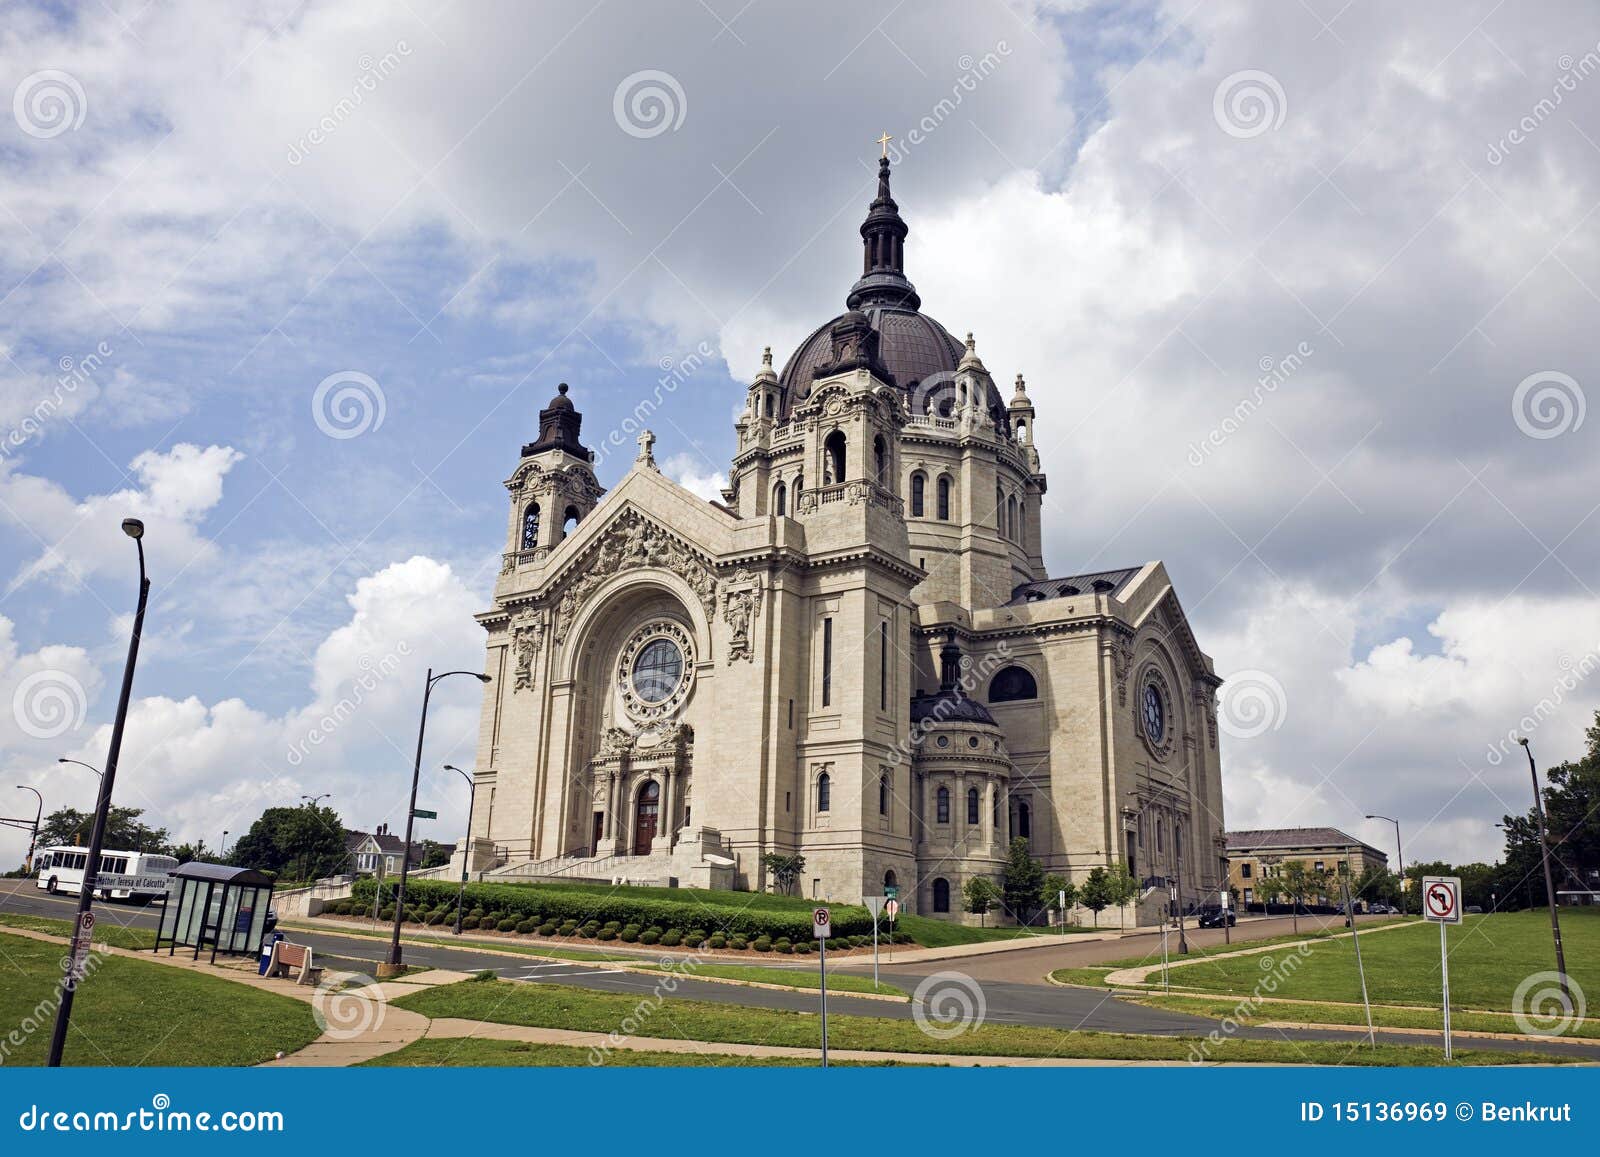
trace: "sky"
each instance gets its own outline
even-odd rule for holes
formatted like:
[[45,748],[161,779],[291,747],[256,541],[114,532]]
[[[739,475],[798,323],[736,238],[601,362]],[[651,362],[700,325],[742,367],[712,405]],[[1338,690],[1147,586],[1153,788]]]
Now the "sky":
[[[607,486],[633,461],[631,415],[645,398],[666,472],[706,496],[723,483],[745,387],[770,344],[780,364],[811,328],[837,313],[860,264],[857,227],[873,194],[878,136],[893,134],[894,192],[910,228],[905,261],[929,314],[976,343],[998,383],[1025,373],[1045,472],[1045,558],[1053,575],[1162,560],[1218,673],[1228,827],[1334,825],[1388,850],[1400,820],[1407,859],[1493,860],[1502,846],[1494,823],[1531,803],[1518,733],[1547,765],[1577,756],[1600,697],[1600,417],[1585,413],[1600,376],[1593,334],[1600,316],[1600,21],[1585,3],[1303,3],[745,2],[105,3],[6,5],[0,42],[0,334],[0,815],[31,817],[35,785],[48,808],[93,806],[95,775],[58,758],[104,763],[135,600],[136,558],[120,519],[144,519],[152,595],[115,797],[183,840],[235,838],[263,808],[325,793],[349,826],[402,825],[424,671],[482,666],[481,628],[507,530],[504,482],[558,382],[569,382]],[[460,678],[434,692],[419,805],[440,812],[419,834],[454,841],[464,824],[466,786],[442,765],[472,766],[480,691]],[[0,862],[20,862],[26,837],[0,828]]]

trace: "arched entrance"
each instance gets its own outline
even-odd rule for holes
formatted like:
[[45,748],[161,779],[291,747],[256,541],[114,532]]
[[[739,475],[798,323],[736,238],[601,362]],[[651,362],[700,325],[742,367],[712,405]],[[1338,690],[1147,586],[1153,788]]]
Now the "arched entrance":
[[640,791],[637,800],[634,827],[633,855],[649,855],[658,829],[660,786],[656,780],[649,780]]

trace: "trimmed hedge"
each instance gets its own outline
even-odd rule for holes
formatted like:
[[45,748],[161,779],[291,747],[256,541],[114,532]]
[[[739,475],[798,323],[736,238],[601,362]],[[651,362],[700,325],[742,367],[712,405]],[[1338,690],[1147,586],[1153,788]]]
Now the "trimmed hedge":
[[[593,923],[596,931],[605,924],[614,924],[617,931],[629,925],[677,931],[681,942],[692,933],[720,932],[727,937],[789,939],[791,943],[811,939],[811,919],[808,909],[774,910],[757,905],[746,907],[735,904],[713,908],[691,894],[682,901],[634,894],[635,890],[592,887],[472,883],[465,888],[469,915],[497,914],[500,920],[513,915],[518,921],[531,918],[576,927]],[[454,902],[460,883],[420,878],[407,882],[407,900],[431,907]],[[865,908],[848,905],[831,906],[834,935],[871,934],[872,920]],[[377,883],[365,878],[354,883],[353,896],[369,911]]]

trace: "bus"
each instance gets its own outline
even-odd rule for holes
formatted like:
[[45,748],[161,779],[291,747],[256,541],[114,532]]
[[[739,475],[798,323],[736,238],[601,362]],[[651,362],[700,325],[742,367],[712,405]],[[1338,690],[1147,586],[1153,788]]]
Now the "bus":
[[[79,895],[89,854],[87,847],[60,845],[41,849],[37,859],[38,888],[53,894]],[[179,865],[179,861],[172,856],[132,851],[102,850],[99,872],[120,875],[169,876]],[[131,900],[147,902],[164,893],[164,891],[100,888],[101,900]]]

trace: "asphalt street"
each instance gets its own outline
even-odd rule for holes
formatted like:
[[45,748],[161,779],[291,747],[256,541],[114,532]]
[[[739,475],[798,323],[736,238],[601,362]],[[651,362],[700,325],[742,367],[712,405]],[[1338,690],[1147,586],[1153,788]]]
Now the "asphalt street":
[[[1222,1026],[1218,1020],[1137,1005],[1091,989],[1054,986],[1041,980],[1051,969],[1136,956],[1154,949],[1159,960],[1160,932],[1119,940],[1055,944],[943,961],[882,966],[882,978],[909,992],[935,974],[957,972],[971,978],[981,991],[987,1022],[1163,1036],[1202,1036]],[[648,998],[661,992],[662,978],[597,962],[549,962],[515,957],[469,945],[439,945],[411,942],[403,946],[406,964],[474,972],[487,969],[508,980],[533,983],[558,983]],[[672,996],[747,1007],[816,1012],[819,998],[815,991],[791,991],[714,983],[678,974]],[[370,974],[389,951],[387,940],[326,932],[294,930],[293,939],[311,945],[319,963]],[[76,908],[76,898],[48,895],[28,880],[0,882],[0,911],[68,919]],[[1600,1062],[1600,1044],[1558,1039],[1539,1043],[1457,1037],[1457,1048],[1542,1052]],[[829,993],[829,1013],[910,1019],[912,1005]],[[1357,1046],[1360,1034],[1330,1030],[1288,1030],[1242,1027],[1229,1034],[1243,1038],[1293,1041],[1330,1040]],[[96,901],[95,910],[101,922],[154,929],[159,909]],[[1289,919],[1251,922],[1236,930],[1256,937],[1289,932]],[[1439,1037],[1378,1031],[1379,1042],[1407,1045],[1440,1044]],[[1191,944],[1210,943],[1199,936],[1222,938],[1219,932],[1191,933]],[[854,959],[846,971],[861,974],[864,968]],[[1301,917],[1302,931],[1315,927],[1312,919]]]

